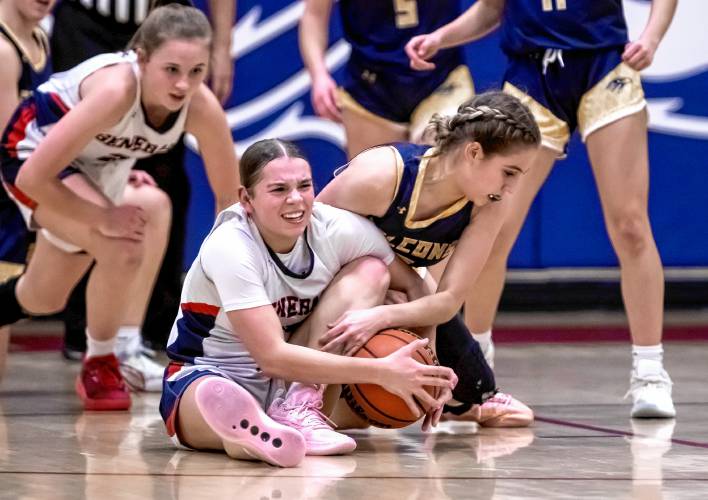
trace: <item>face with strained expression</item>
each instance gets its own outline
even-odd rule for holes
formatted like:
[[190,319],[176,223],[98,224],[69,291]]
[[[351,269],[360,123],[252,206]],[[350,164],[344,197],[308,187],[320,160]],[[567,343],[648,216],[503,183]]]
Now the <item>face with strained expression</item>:
[[242,187],[241,194],[241,202],[255,223],[265,242],[276,252],[283,253],[290,251],[309,223],[314,201],[314,190],[310,165],[302,158],[284,156],[271,161],[263,167],[258,182],[247,191]]
[[528,169],[537,151],[537,147],[522,147],[513,149],[508,152],[492,154],[485,154],[480,144],[476,142],[464,144],[459,152],[460,157],[457,170],[457,183],[461,191],[477,206],[481,206],[493,201],[499,200],[513,191],[520,178]]

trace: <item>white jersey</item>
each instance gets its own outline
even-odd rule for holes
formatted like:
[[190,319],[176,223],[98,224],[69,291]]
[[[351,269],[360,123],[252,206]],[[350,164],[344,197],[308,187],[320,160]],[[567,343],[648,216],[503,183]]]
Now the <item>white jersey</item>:
[[34,96],[34,114],[23,118],[24,134],[16,137],[16,144],[11,145],[17,152],[17,159],[25,160],[29,157],[53,126],[70,110],[80,102],[80,85],[85,78],[102,68],[121,63],[130,63],[138,82],[136,96],[130,109],[116,125],[96,135],[70,164],[81,171],[105,194],[116,203],[120,200],[131,170],[137,159],[166,152],[176,144],[182,134],[189,106],[187,101],[168,130],[159,131],[151,127],[147,122],[141,102],[140,74],[135,51],[122,52],[102,54],[94,57],[67,71],[55,74],[46,82],[39,86]]
[[320,203],[315,203],[310,224],[289,254],[277,254],[271,251],[263,241],[255,225],[238,203],[219,214],[212,230],[205,240],[185,279],[181,299],[181,307],[169,338],[167,351],[171,360],[191,366],[193,370],[184,368],[172,376],[179,378],[194,370],[216,366],[262,401],[270,391],[270,380],[262,374],[226,315],[230,311],[272,305],[280,320],[285,339],[314,309],[320,296],[344,265],[362,256],[370,255],[381,259],[388,265],[393,261],[394,255],[382,233],[368,220],[356,214]]

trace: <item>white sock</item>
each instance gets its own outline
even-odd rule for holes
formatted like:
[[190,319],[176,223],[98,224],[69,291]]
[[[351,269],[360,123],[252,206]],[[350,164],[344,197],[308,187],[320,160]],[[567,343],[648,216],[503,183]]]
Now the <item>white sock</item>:
[[486,346],[490,344],[492,340],[492,332],[491,328],[482,333],[471,333],[473,337],[481,346],[484,352]]
[[661,343],[653,346],[640,346],[632,345],[633,369],[641,375],[646,375],[660,373],[663,369],[663,347]]
[[116,337],[104,341],[93,339],[86,328],[87,346],[85,357],[87,359],[92,357],[103,356],[114,353],[116,342]]
[[116,350],[118,357],[126,357],[140,353],[142,343],[141,342],[141,331],[139,326],[121,326],[118,331],[116,338],[117,339]]

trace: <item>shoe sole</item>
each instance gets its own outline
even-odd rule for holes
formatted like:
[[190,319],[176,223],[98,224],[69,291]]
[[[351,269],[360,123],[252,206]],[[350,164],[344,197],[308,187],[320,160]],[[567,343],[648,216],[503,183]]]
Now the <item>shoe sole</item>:
[[84,406],[84,409],[90,411],[125,411],[130,409],[132,402],[130,398],[126,399],[95,399],[89,398],[79,376],[75,381],[75,389]]
[[533,417],[529,418],[525,416],[518,416],[502,415],[479,423],[480,427],[497,428],[521,428],[530,426],[535,421]]
[[319,456],[342,455],[351,453],[356,449],[357,445],[355,441],[351,440],[352,441],[342,442],[336,445],[322,444],[318,444],[307,446],[306,456]]
[[632,410],[631,414],[631,418],[673,418],[677,415],[675,409],[672,411],[661,411],[658,407],[652,406],[645,406],[640,408]]
[[250,393],[234,382],[220,378],[210,378],[200,384],[195,391],[195,401],[205,421],[221,439],[226,453],[233,458],[251,460],[261,460],[270,464],[282,467],[293,467],[298,465],[305,456],[306,448],[304,437],[296,430],[276,422],[267,416]]

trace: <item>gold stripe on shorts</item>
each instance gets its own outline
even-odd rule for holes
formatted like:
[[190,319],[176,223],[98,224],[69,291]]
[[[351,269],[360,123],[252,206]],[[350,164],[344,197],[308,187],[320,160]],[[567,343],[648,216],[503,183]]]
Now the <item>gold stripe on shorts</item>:
[[522,103],[528,107],[538,124],[542,138],[542,145],[563,155],[565,146],[570,138],[570,131],[567,123],[556,116],[549,110],[537,101],[517,87],[507,81],[503,86],[503,91],[519,99]]
[[418,104],[411,116],[410,123],[410,141],[415,142],[420,142],[424,131],[433,115],[437,113],[443,115],[454,115],[460,105],[472,98],[475,94],[474,82],[467,66],[461,65],[451,71],[445,81],[431,94]]
[[639,73],[624,63],[620,63],[616,68],[609,73],[599,82],[583,95],[578,110],[578,121],[579,131],[583,140],[590,134],[600,128],[613,122],[642,110],[646,105]]

